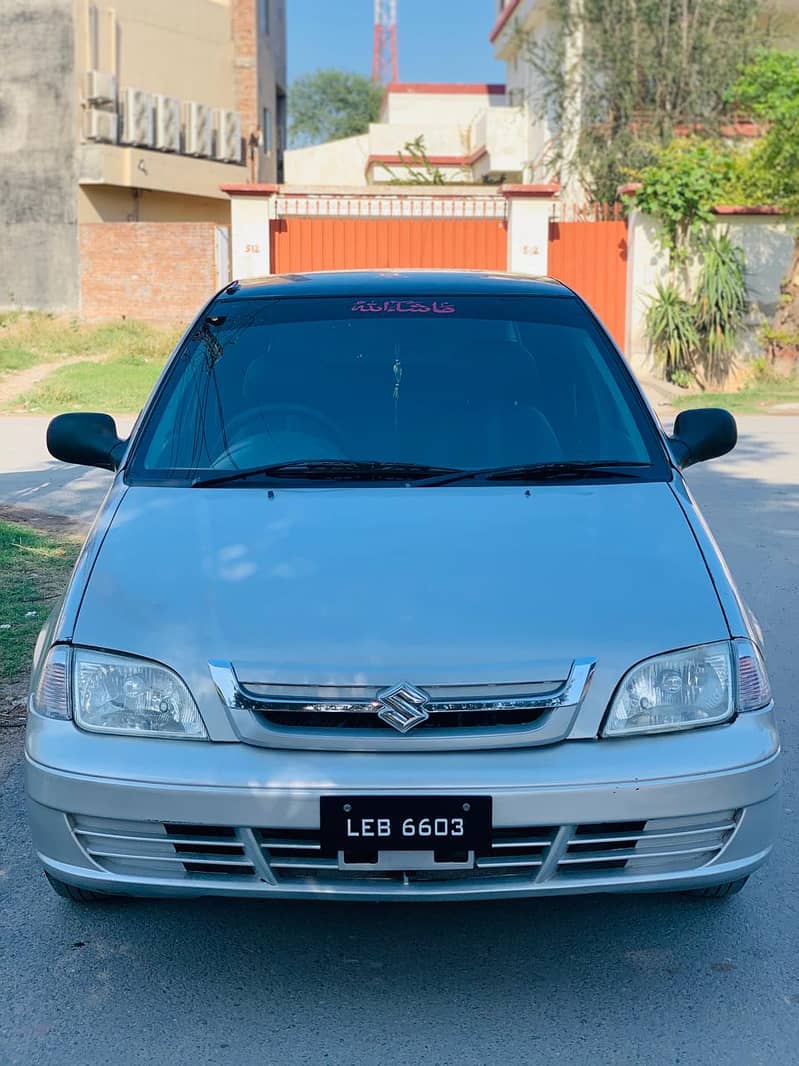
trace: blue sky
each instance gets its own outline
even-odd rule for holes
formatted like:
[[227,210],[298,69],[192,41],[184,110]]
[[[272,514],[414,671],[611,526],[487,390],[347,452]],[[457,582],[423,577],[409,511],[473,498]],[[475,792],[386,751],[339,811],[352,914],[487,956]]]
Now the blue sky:
[[[496,0],[398,0],[399,78],[404,81],[451,81],[500,82],[504,80],[504,66],[494,60],[488,35],[496,13]],[[373,1],[369,0],[287,0],[288,68],[289,83],[297,76],[319,68],[333,67],[367,74],[371,73]]]

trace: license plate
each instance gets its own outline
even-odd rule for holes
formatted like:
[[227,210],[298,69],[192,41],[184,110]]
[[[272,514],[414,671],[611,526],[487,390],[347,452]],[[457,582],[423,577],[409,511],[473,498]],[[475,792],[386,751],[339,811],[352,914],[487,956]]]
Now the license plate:
[[321,847],[327,853],[342,851],[364,853],[384,850],[465,852],[489,849],[491,839],[492,799],[486,796],[366,796],[342,797],[320,797]]

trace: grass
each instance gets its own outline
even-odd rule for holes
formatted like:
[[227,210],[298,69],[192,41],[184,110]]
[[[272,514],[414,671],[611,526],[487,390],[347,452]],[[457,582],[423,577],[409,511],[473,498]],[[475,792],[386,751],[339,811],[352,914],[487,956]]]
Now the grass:
[[143,406],[163,365],[163,358],[151,359],[125,355],[102,362],[80,362],[57,368],[38,384],[17,398],[10,406],[30,412],[56,413],[74,410],[98,410],[110,413],[135,413]]
[[26,369],[36,364],[40,361],[34,352],[21,347],[0,345],[0,373],[17,371]]
[[79,549],[79,542],[73,537],[56,534],[44,534],[22,525],[0,521],[0,631],[0,681],[15,681],[25,676],[29,668],[36,637],[52,606],[65,586]]
[[0,316],[0,373],[13,383],[13,373],[36,365],[69,361],[67,365],[55,368],[42,382],[6,403],[5,409],[51,413],[63,410],[86,408],[132,413],[140,408],[178,337],[178,332],[127,320],[97,325],[82,324],[75,319],[35,312],[13,312]]
[[716,406],[723,407],[740,414],[766,413],[777,404],[799,403],[799,378],[781,380],[767,381],[753,381],[737,391],[729,392],[697,392],[675,397],[672,402],[676,409]]

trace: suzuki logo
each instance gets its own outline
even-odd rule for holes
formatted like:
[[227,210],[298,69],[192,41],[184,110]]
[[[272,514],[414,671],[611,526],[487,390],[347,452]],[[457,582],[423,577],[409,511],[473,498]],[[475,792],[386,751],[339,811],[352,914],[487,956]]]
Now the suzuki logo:
[[429,697],[425,692],[408,684],[401,684],[378,692],[376,698],[384,707],[377,713],[380,719],[401,733],[406,733],[429,718],[428,712],[424,709]]

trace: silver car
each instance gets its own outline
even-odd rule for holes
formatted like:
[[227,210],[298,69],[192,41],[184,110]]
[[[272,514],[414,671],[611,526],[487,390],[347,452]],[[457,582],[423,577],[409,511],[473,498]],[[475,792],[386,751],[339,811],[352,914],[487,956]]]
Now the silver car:
[[779,742],[760,635],[681,476],[683,467],[730,451],[736,440],[735,421],[723,410],[686,410],[666,437],[607,333],[576,294],[554,281],[457,272],[355,272],[282,277],[232,284],[206,305],[179,344],[127,441],[106,414],[66,414],[51,422],[47,444],[56,458],[117,471],[62,601],[40,634],[35,654],[26,745],[27,788],[33,841],[51,886],[61,895],[86,901],[115,895],[412,900],[456,900],[613,891],[681,890],[720,898],[738,890],[773,849],[778,812]]

